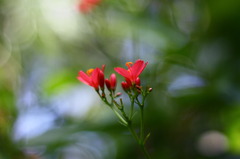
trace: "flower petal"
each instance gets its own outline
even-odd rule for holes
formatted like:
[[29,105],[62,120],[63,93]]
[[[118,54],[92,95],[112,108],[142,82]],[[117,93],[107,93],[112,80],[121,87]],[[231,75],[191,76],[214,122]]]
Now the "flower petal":
[[136,79],[141,73],[144,69],[148,63],[149,62],[144,63],[144,61],[139,59],[139,61],[138,59],[130,69],[132,73],[132,76]]
[[98,72],[98,84],[100,85],[101,89],[104,89],[104,86],[105,82],[104,81],[105,79],[103,71],[99,69]]
[[121,75],[126,78],[130,78],[131,76],[131,75],[128,70],[126,70],[120,67],[116,67],[118,68],[114,68],[115,71]]
[[91,78],[82,71],[80,71],[79,74],[80,75],[76,78],[85,84],[90,85],[88,86],[92,86]]
[[93,87],[98,88],[99,84],[99,72],[100,70],[101,69],[97,68],[93,70],[95,71],[92,72],[92,77],[91,75]]

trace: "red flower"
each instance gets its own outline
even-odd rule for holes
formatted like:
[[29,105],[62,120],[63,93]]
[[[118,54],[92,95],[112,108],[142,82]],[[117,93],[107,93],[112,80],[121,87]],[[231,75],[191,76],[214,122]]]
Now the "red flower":
[[89,69],[85,74],[83,71],[79,71],[79,76],[76,78],[79,80],[85,84],[86,84],[96,89],[97,90],[99,90],[99,86],[102,89],[104,89],[104,73],[103,73],[105,65],[103,65],[102,68],[102,70],[98,68],[93,69]]
[[78,9],[83,13],[87,13],[92,10],[92,8],[99,4],[101,0],[81,0],[79,4],[78,5]]
[[127,84],[128,82],[128,86],[130,82],[133,86],[135,84],[140,85],[140,80],[139,76],[145,68],[148,63],[148,62],[145,63],[144,61],[139,59],[140,60],[137,60],[134,64],[131,62],[127,62],[126,65],[128,68],[127,70],[123,68],[119,67],[115,68],[114,70],[118,73],[124,77],[125,77],[126,81]]
[[111,74],[109,79],[105,79],[105,82],[107,87],[109,91],[115,91],[117,82],[116,77],[117,76],[113,73],[114,74]]

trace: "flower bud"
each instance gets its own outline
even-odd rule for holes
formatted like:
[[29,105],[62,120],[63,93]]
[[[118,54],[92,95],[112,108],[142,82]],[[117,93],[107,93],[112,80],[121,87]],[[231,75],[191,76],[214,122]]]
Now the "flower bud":
[[149,93],[152,92],[152,88],[148,88],[148,91]]
[[122,82],[121,85],[124,91],[126,91],[126,92],[130,89],[131,85],[128,85],[130,84],[126,82]]
[[105,79],[105,83],[109,91],[111,91],[111,85],[109,79]]
[[104,72],[106,65],[104,65],[106,64],[102,65],[102,71]]
[[110,78],[110,82],[111,90],[113,90],[113,92],[116,88],[117,81],[116,76],[114,73],[112,74],[111,74]]
[[139,86],[141,85],[141,82],[139,77],[137,77],[135,81],[135,84]]
[[136,89],[138,93],[141,93],[142,91],[142,87],[138,85],[136,85]]
[[118,97],[122,95],[122,94],[123,93],[119,92],[117,93],[116,93],[115,97]]
[[109,79],[105,79],[105,82],[107,87],[109,91],[115,91],[117,82],[116,80],[116,76],[113,72],[113,75],[112,73]]

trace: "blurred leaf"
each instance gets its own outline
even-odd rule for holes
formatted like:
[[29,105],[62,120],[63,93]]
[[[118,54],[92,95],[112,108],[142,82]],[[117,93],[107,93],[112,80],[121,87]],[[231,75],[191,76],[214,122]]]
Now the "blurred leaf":
[[43,92],[47,94],[48,95],[56,94],[62,91],[66,90],[72,86],[78,81],[76,77],[77,77],[77,73],[74,77],[69,70],[62,70],[58,72],[54,72],[54,74],[52,74],[45,79],[45,82],[43,82]]

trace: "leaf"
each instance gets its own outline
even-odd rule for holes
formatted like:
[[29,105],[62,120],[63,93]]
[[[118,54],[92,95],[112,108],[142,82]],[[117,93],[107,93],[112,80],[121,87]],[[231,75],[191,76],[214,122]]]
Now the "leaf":
[[144,140],[143,144],[145,145],[146,142],[150,136],[150,133],[148,133]]

